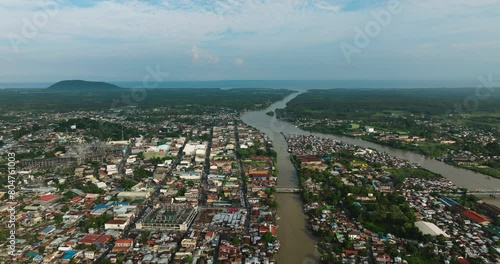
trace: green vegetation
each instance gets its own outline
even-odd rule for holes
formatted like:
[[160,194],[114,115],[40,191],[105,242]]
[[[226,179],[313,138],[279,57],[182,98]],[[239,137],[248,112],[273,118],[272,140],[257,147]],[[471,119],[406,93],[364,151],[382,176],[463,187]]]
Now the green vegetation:
[[476,167],[464,166],[460,166],[460,167],[481,173],[487,175],[489,175],[496,178],[500,178],[500,168],[496,167],[495,168],[487,167]]
[[253,155],[262,156],[268,156],[274,158],[278,157],[277,156],[277,152],[272,149],[263,150],[256,146],[251,146],[251,147],[244,149],[240,149],[235,153],[242,159],[247,159],[251,156]]
[[54,130],[56,132],[64,132],[69,131],[71,126],[76,125],[76,129],[83,130],[85,135],[91,137],[99,138],[101,140],[105,140],[109,139],[116,140],[122,140],[122,131],[123,133],[123,138],[127,139],[131,137],[136,137],[140,134],[138,130],[134,128],[122,127],[122,125],[114,123],[97,121],[89,118],[80,118],[78,119],[72,119],[65,121],[60,122]]
[[56,83],[52,85],[48,88],[46,89],[53,90],[65,91],[86,90],[112,90],[121,89],[121,88],[115,85],[109,83],[101,82],[95,82],[79,80],[67,80],[65,81],[61,81]]
[[133,89],[110,89],[106,90],[92,89],[69,91],[65,90],[39,89],[6,89],[0,90],[0,104],[5,111],[44,111],[51,112],[58,111],[62,112],[78,110],[108,110],[112,108],[128,107],[132,106],[145,109],[161,107],[167,107],[171,108],[170,114],[205,114],[209,112],[217,113],[220,108],[242,111],[247,109],[262,108],[289,95],[293,91],[282,89],[241,88],[235,89],[202,88],[170,88],[166,89],[160,88],[142,90],[133,94]]
[[[453,89],[447,88],[439,89],[345,89],[311,90],[296,97],[288,103],[286,109],[276,109],[276,115],[280,118],[299,123],[301,128],[306,130],[330,134],[339,134],[360,137],[365,140],[392,147],[416,152],[430,157],[439,158],[450,164],[458,166],[459,162],[455,161],[454,157],[463,157],[460,152],[471,153],[464,156],[486,157],[475,160],[474,166],[462,167],[495,177],[500,177],[500,168],[490,163],[491,157],[500,155],[500,145],[496,139],[500,138],[500,94],[493,94],[473,107],[464,107],[464,99],[474,95],[476,91],[472,88]],[[367,130],[374,127],[374,131]]]
[[[103,189],[101,189],[94,184],[89,182],[85,183],[83,183],[81,182],[77,181],[73,183],[73,188],[79,189],[80,190],[86,193],[88,193],[101,194],[105,192]],[[67,180],[66,180],[67,182],[69,181]],[[61,189],[64,190],[66,189]]]
[[140,167],[140,168],[135,169],[133,173],[134,175],[134,179],[139,180],[146,178],[151,177],[153,176],[153,172],[143,169],[145,168]]
[[87,232],[89,228],[103,228],[105,223],[114,217],[111,215],[106,214],[102,214],[102,215],[95,217],[92,216],[87,219],[80,222],[80,227]]
[[423,168],[412,168],[405,167],[396,169],[394,168],[386,169],[386,171],[390,173],[390,177],[392,178],[395,185],[397,185],[401,183],[407,178],[418,178],[433,179],[438,178],[441,176],[440,175],[427,170]]
[[133,180],[129,179],[121,179],[120,182],[120,187],[124,188],[125,190],[129,190],[134,186],[138,183],[137,182]]
[[[312,90],[298,96],[289,102],[286,109],[279,109],[280,112],[290,118],[329,118],[333,116],[339,119],[357,119],[373,121],[382,121],[391,120],[389,117],[407,113],[417,115],[439,116],[448,113],[466,113],[464,107],[460,108],[455,105],[462,103],[468,96],[475,94],[475,89],[471,88],[457,89],[453,88],[444,88],[440,89],[346,89]],[[491,113],[500,113],[500,95],[493,94],[486,100],[482,100],[475,112],[470,111],[467,113],[480,113],[487,116],[488,120],[492,118],[498,123],[500,116],[492,116]],[[410,121],[398,124],[389,124],[392,129],[412,131],[419,128]]]
[[13,138],[17,140],[23,136],[33,133],[34,133],[42,128],[40,126],[36,124],[30,127],[25,127],[21,128],[18,130],[12,131],[12,134]]

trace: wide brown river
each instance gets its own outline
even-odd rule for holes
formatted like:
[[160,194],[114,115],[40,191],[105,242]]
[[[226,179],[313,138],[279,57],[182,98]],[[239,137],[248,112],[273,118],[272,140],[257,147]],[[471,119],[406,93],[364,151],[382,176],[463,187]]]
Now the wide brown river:
[[[279,120],[265,114],[272,110],[286,107],[286,103],[301,93],[294,93],[283,100],[275,103],[265,110],[244,113],[241,118],[243,122],[256,128],[263,132],[272,140],[274,147],[278,154],[277,165],[279,171],[278,180],[278,187],[298,187],[298,180],[297,175],[289,156],[287,144],[281,132],[306,135],[314,135],[331,138],[364,147],[375,149],[419,164],[430,171],[441,174],[460,187],[464,187],[470,190],[485,189],[491,190],[500,188],[500,180],[488,177],[484,175],[451,166],[442,162],[408,151],[396,149],[355,138],[307,132],[296,127],[290,123]],[[315,246],[315,239],[308,230],[306,223],[307,219],[303,212],[301,200],[299,194],[277,194],[279,206],[278,211],[279,221],[278,237],[281,243],[281,247],[276,259],[278,264],[312,264],[318,262],[318,253]],[[500,199],[490,199],[489,202],[500,206]]]

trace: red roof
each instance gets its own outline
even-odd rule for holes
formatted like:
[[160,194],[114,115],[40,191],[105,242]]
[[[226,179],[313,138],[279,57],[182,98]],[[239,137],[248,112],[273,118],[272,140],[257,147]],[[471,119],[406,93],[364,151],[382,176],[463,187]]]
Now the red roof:
[[73,227],[69,229],[65,232],[68,233],[74,233],[72,232],[76,231],[76,227]]
[[119,224],[119,225],[127,223],[127,221],[126,220],[116,219],[113,219],[109,220],[105,223],[108,224]]
[[73,203],[75,203],[79,202],[84,198],[80,197],[75,197],[70,201]]
[[262,233],[270,232],[271,234],[276,235],[277,233],[277,227],[273,225],[269,226],[260,226],[259,228],[259,232]]
[[45,201],[49,201],[56,198],[56,196],[51,194],[47,194],[47,195],[42,196],[37,199],[38,200]]
[[79,243],[88,244],[94,243],[94,242],[102,236],[95,234],[88,234],[78,241]]
[[348,249],[344,251],[346,255],[357,255],[358,253],[358,251],[356,250],[348,250]]
[[116,252],[127,251],[131,249],[128,247],[121,247],[115,246],[114,248],[113,246],[112,252]]
[[103,244],[110,240],[112,236],[108,235],[90,234],[88,234],[78,241],[79,243],[86,244],[99,243]]
[[111,235],[105,235],[101,236],[98,240],[97,238],[96,242],[99,243],[103,244],[107,242],[111,239]]
[[115,241],[115,244],[131,244],[133,243],[133,239],[119,239]]
[[463,215],[468,218],[475,222],[480,223],[490,222],[490,219],[486,217],[471,210],[467,210],[463,212],[462,211],[462,216]]

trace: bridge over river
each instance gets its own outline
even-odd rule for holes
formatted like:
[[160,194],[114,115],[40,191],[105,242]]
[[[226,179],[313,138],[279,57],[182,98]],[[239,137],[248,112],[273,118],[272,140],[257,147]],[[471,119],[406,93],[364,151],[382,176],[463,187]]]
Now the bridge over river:
[[299,188],[282,188],[278,187],[277,189],[276,187],[276,192],[279,193],[300,193],[302,190]]
[[468,194],[471,195],[475,196],[479,198],[483,197],[494,197],[492,198],[500,197],[500,189],[493,189],[489,190],[483,189],[478,189],[480,190],[469,191]]

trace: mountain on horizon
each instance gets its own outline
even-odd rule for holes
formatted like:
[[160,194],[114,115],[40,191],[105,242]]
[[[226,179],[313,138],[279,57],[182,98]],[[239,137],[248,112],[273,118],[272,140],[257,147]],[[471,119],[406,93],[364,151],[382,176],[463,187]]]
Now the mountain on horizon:
[[66,80],[55,83],[47,88],[48,89],[53,90],[66,91],[89,90],[113,90],[122,89],[122,88],[113,84],[108,83],[104,82],[98,82],[79,80]]

